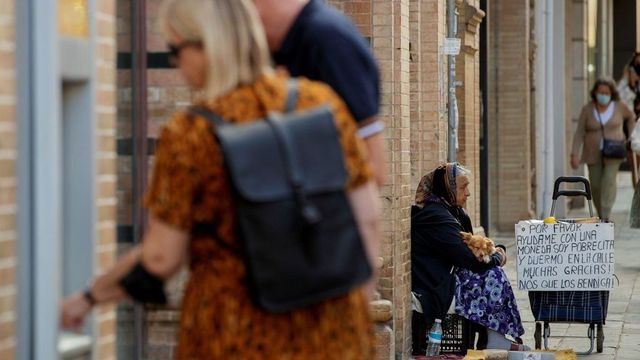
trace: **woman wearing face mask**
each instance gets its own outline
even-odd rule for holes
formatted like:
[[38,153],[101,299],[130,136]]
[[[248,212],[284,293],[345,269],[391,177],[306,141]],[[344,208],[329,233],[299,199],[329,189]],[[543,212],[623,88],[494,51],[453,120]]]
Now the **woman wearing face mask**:
[[628,106],[621,102],[613,80],[605,77],[596,81],[591,91],[591,101],[582,108],[574,138],[570,160],[572,168],[576,169],[581,162],[587,164],[589,171],[589,178],[593,194],[593,200],[601,219],[609,220],[616,196],[616,177],[623,158],[603,157],[603,138],[612,141],[621,141],[626,140],[623,128],[626,125],[629,135],[635,124],[635,116]]
[[524,332],[514,294],[509,281],[502,268],[507,259],[504,246],[499,245],[487,263],[476,258],[463,241],[461,232],[473,232],[471,220],[464,209],[469,194],[470,172],[457,163],[448,163],[437,167],[422,178],[416,191],[415,204],[412,208],[411,227],[412,291],[422,306],[422,314],[414,313],[413,322],[413,355],[424,354],[426,347],[425,334],[436,319],[444,319],[455,295],[455,312],[470,321],[479,333],[478,349],[527,350],[526,346],[512,342],[505,335],[518,339]]

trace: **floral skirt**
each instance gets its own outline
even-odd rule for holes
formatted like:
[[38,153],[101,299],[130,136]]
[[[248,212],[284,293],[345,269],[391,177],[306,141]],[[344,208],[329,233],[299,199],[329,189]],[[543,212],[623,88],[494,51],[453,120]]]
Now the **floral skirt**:
[[457,269],[456,274],[455,310],[458,315],[502,334],[509,335],[515,338],[523,335],[524,331],[516,301],[511,285],[502,268],[496,267],[480,273],[475,273],[465,269]]

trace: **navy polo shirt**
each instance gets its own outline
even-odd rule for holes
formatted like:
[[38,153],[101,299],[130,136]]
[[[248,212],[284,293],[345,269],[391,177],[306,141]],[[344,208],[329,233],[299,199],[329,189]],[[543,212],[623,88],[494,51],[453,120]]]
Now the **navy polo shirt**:
[[276,65],[285,66],[293,77],[301,76],[326,83],[343,99],[353,116],[359,124],[361,136],[366,137],[381,131],[383,127],[381,122],[363,123],[379,113],[379,71],[369,46],[352,22],[343,14],[319,0],[310,0],[301,11],[289,30],[280,49],[273,54]]

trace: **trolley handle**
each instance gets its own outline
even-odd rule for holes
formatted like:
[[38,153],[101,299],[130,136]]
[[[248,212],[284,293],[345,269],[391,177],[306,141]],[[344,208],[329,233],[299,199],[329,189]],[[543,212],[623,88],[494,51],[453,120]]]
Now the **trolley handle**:
[[[582,176],[562,176],[557,178],[554,184],[554,188],[552,200],[556,200],[562,196],[583,196],[587,198],[587,200],[592,200],[592,194],[590,184],[586,178]],[[584,185],[584,189],[564,190],[560,190],[560,185],[563,183],[581,183]]]
[[[552,197],[552,205],[550,213],[550,217],[554,215],[555,211],[556,200],[562,196],[584,196],[587,200],[589,207],[589,213],[591,217],[593,217],[592,194],[591,188],[588,179],[582,176],[562,176],[557,178],[554,184],[554,189]],[[582,183],[584,187],[583,189],[560,190],[560,185],[563,183]]]

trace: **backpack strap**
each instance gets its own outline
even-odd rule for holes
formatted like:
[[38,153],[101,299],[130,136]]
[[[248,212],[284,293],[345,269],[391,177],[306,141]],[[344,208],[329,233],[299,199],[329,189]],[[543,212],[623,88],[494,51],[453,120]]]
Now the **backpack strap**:
[[[296,155],[293,147],[293,142],[289,135],[285,130],[277,114],[271,113],[266,117],[266,121],[272,129],[278,141],[278,146],[285,163],[288,181],[292,188],[297,202],[300,207],[302,219],[309,225],[318,223],[321,218],[319,211],[308,201],[302,189],[302,176],[301,172],[293,158]],[[287,85],[287,96],[285,104],[284,114],[294,112],[297,103],[299,91],[297,78],[288,78]]]
[[[288,113],[294,111],[297,103],[298,97],[298,80],[295,78],[289,78],[286,85],[287,89],[287,95],[285,103],[284,113]],[[193,106],[189,108],[189,112],[193,113],[199,116],[201,116],[218,126],[224,125],[226,122],[217,114],[202,106]]]
[[297,103],[298,97],[298,80],[295,78],[289,78],[286,85],[287,87],[287,96],[285,104],[284,113],[288,113],[294,111]]
[[191,106],[188,111],[193,114],[200,116],[204,118],[217,126],[221,126],[225,124],[225,121],[219,115],[212,112],[206,108],[202,106]]

